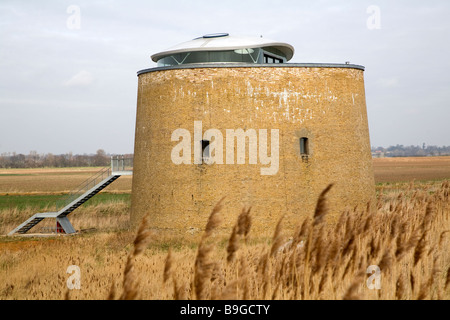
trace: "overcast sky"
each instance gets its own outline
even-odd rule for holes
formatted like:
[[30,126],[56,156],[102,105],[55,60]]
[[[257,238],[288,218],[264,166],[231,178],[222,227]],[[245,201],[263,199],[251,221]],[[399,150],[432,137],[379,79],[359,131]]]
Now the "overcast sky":
[[326,1],[228,0],[105,1],[41,1],[14,1],[0,0],[0,153],[13,152],[28,154],[32,150],[41,153],[94,153],[101,148],[112,154],[130,153],[134,152],[134,134],[136,117],[137,71],[155,66],[149,56],[170,47],[208,33],[225,32],[235,35],[260,36],[289,43],[294,46],[296,52],[291,62],[343,63],[347,61],[365,66],[365,82],[371,146],[410,145],[450,145],[450,0],[413,1],[409,0],[379,1]]

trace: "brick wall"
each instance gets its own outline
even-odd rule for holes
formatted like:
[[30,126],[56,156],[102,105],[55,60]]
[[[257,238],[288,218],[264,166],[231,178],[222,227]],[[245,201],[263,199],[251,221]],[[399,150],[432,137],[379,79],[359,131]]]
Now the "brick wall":
[[[363,206],[375,196],[366,107],[363,70],[349,68],[334,68],[282,67],[270,67],[238,68],[240,67],[179,69],[148,72],[139,75],[131,220],[136,225],[147,212],[151,212],[151,224],[153,228],[182,234],[203,229],[213,206],[225,196],[222,227],[225,233],[230,230],[242,208],[252,206],[252,233],[260,235],[272,233],[279,218],[285,214],[285,226],[293,228],[306,216],[313,214],[318,195],[330,183],[336,184],[328,195],[331,221],[347,207]],[[194,137],[194,121],[202,121],[203,132],[212,128],[222,131],[225,146],[226,129],[267,129],[270,142],[270,129],[279,129],[279,169],[276,175],[261,175],[262,164],[249,164],[248,157],[245,165],[217,164],[185,164],[175,165],[171,159],[172,148],[179,143],[171,141],[172,132],[180,128],[187,129]],[[300,137],[308,137],[310,155],[307,159],[300,157]]]

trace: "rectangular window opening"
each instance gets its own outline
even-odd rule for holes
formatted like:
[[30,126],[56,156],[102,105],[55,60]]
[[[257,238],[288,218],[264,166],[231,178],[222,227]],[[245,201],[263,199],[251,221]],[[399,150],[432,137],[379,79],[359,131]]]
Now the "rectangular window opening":
[[285,61],[281,58],[270,55],[266,53],[264,55],[264,63],[274,64],[275,63],[282,63]]
[[202,162],[207,162],[210,157],[210,141],[208,140],[201,140],[202,152]]
[[308,138],[304,137],[303,137],[301,138],[300,139],[300,153],[303,157],[305,155],[309,155],[309,142]]

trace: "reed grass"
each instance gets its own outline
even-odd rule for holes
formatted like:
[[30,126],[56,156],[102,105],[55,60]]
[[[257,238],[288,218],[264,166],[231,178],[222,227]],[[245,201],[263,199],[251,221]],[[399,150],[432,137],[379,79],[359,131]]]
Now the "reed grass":
[[[316,210],[305,216],[292,234],[283,226],[284,217],[273,228],[273,238],[266,240],[257,240],[257,235],[252,234],[250,209],[244,208],[236,218],[236,223],[224,243],[216,235],[221,223],[222,201],[213,209],[198,243],[193,240],[152,237],[145,220],[136,234],[124,229],[117,231],[106,228],[103,232],[68,238],[58,238],[52,241],[37,241],[33,243],[0,243],[3,249],[0,253],[0,299],[116,299],[119,292],[121,299],[179,299],[183,300],[234,299],[264,300],[269,299],[295,300],[304,299],[352,299],[397,300],[450,299],[450,183],[446,180],[438,186],[429,187],[412,183],[395,192],[378,190],[377,203],[361,208],[352,208],[345,211],[336,219],[330,219],[327,208],[333,206],[326,197],[331,185],[326,188],[318,198]],[[65,269],[60,266],[79,265],[83,275],[82,290],[67,292]],[[367,273],[368,267],[376,265],[380,269],[381,289],[369,289],[367,282],[372,274]]]

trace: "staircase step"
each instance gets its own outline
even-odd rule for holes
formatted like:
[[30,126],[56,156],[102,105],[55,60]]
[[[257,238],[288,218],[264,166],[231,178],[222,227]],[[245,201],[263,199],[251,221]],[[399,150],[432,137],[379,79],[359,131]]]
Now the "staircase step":
[[22,234],[27,232],[28,231],[36,225],[45,218],[35,218],[29,222],[17,231],[18,233],[22,233]]
[[87,194],[82,195],[77,199],[74,200],[72,205],[61,213],[62,214],[66,215],[70,213],[90,199],[101,191],[109,185],[114,181],[120,177],[120,175],[115,175],[108,178],[107,178],[95,187]]

